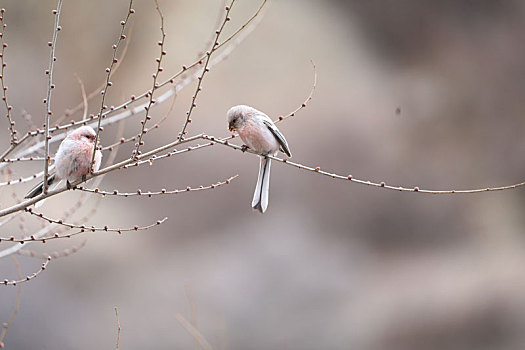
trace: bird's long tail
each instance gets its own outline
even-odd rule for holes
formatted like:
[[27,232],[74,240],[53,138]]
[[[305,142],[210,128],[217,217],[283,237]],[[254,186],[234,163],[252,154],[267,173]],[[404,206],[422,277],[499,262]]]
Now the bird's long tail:
[[271,159],[265,157],[261,157],[260,162],[259,172],[257,184],[255,189],[254,196],[252,202],[252,207],[258,210],[262,213],[264,213],[268,207],[269,195],[270,171],[271,163]]
[[[30,190],[25,197],[27,199],[33,198],[41,194],[43,190],[43,186],[44,184],[45,183],[41,182],[40,183]],[[55,179],[55,174],[53,174],[48,177],[48,185],[52,185]]]

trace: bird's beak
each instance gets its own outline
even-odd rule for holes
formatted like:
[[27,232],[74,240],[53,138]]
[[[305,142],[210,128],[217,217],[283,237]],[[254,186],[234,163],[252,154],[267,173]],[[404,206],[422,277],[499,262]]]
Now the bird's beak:
[[235,131],[235,127],[234,127],[233,123],[229,123],[229,131],[234,132]]

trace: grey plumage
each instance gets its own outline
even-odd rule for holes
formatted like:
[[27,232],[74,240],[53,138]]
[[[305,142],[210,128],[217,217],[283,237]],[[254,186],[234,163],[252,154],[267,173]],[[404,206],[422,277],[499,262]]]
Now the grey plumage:
[[[38,184],[29,191],[25,197],[27,199],[33,198],[41,194],[43,190],[43,186],[44,184],[45,183],[41,182]],[[55,174],[53,174],[48,177],[48,185],[52,185],[55,179]]]
[[276,138],[280,145],[280,150],[291,158],[292,155],[286,140],[282,134],[268,116],[264,115],[263,123],[264,123]]
[[252,201],[252,208],[258,210],[262,213],[264,213],[268,207],[269,197],[270,170],[271,168],[271,159],[266,157],[260,157],[259,173],[257,183]]

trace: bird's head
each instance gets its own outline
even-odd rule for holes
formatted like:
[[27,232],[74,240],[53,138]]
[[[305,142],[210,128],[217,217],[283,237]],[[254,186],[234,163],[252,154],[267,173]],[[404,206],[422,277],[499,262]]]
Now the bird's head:
[[228,110],[227,115],[229,130],[233,132],[237,131],[244,123],[249,116],[253,114],[254,108],[244,105],[239,105],[233,107]]
[[73,131],[68,137],[73,139],[75,140],[87,142],[93,144],[94,144],[96,136],[96,132],[95,131],[92,127],[88,126],[83,126]]

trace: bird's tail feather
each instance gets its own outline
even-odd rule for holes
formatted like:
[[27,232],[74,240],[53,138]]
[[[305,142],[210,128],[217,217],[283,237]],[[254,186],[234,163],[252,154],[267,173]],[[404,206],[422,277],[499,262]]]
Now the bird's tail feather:
[[261,157],[260,162],[259,172],[257,184],[255,189],[254,196],[252,202],[252,207],[258,210],[262,213],[264,213],[268,207],[269,195],[270,171],[271,159],[265,157]]
[[[53,190],[61,186],[64,180],[61,180],[55,183],[52,183],[50,187],[49,186],[49,191]],[[47,199],[43,199],[41,200],[35,204],[35,208],[38,208],[42,206],[46,200]]]
[[[25,197],[27,199],[33,198],[41,194],[43,190],[43,186],[44,184],[45,183],[41,182],[38,184],[29,191]],[[55,179],[55,174],[53,174],[48,177],[48,185],[54,184],[53,183]]]

